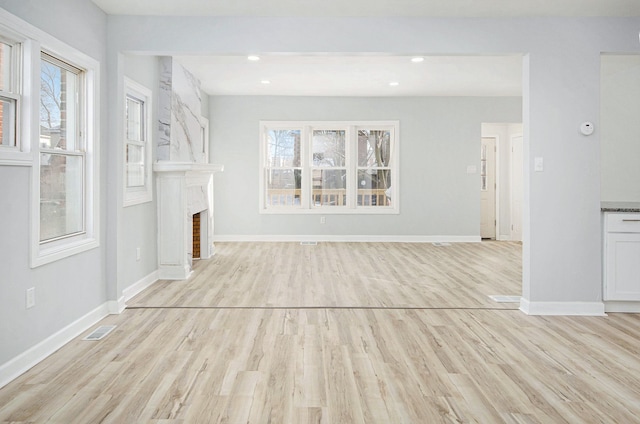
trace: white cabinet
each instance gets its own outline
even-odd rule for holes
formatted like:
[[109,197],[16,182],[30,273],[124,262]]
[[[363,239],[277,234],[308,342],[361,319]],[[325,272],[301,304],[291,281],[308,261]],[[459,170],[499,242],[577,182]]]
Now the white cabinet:
[[604,285],[603,300],[608,301],[640,301],[640,213],[605,213],[604,220]]

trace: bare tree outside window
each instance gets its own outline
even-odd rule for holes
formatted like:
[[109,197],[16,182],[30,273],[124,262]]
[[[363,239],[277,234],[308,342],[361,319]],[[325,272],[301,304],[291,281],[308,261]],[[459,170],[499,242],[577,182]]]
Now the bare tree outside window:
[[40,241],[43,242],[79,233],[84,230],[84,152],[80,147],[79,125],[80,117],[79,99],[80,71],[65,64],[43,53],[41,64],[40,119]]

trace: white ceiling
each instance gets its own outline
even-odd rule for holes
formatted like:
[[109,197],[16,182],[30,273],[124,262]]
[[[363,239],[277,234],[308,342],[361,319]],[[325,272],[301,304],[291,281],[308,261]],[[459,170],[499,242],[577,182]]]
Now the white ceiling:
[[[290,54],[292,55],[264,55],[259,62],[248,62],[244,56],[181,56],[176,59],[201,80],[204,91],[212,95],[316,95],[339,96],[411,96],[426,95],[513,96],[521,95],[521,56],[481,57],[427,57],[423,63],[413,64],[405,56],[363,55],[339,56]],[[510,17],[535,16],[640,16],[640,0],[268,0],[92,0],[108,14],[191,16],[368,17]],[[400,85],[393,87],[389,86],[390,81],[397,81]],[[267,78],[271,83],[266,85],[259,82]]]
[[[410,56],[370,55],[331,56],[327,55],[264,55],[257,61],[249,61],[246,56],[175,56],[175,60],[182,64],[201,81],[203,90],[210,95],[286,95],[311,96],[520,96],[522,88],[522,56],[425,56],[423,62],[413,63]],[[398,86],[390,86],[389,82],[397,82]],[[268,80],[270,84],[262,84],[262,80]]]
[[369,17],[373,16],[442,17],[505,17],[528,16],[640,16],[640,1],[636,0],[268,0],[92,0],[108,14],[139,15],[206,16],[295,16]]

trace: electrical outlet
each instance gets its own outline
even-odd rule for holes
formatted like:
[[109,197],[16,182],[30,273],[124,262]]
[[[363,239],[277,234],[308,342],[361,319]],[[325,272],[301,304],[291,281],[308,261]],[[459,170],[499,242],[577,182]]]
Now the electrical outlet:
[[35,306],[35,287],[33,287],[26,290],[26,307],[27,309],[31,308]]
[[321,224],[325,224],[326,222],[326,218],[325,216],[321,216],[320,218],[320,222]]
[[141,260],[141,249],[142,248],[138,247],[136,249],[136,260],[139,261]]

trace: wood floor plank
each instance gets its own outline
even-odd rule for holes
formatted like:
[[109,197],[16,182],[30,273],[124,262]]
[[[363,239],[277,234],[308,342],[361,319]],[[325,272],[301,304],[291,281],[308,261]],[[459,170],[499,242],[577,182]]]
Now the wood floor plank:
[[304,247],[291,243],[261,244],[227,243],[214,260],[198,262],[194,278],[188,281],[160,282],[138,296],[129,310],[100,322],[118,327],[98,343],[75,339],[0,391],[0,422],[63,423],[409,423],[640,423],[640,314],[613,314],[606,317],[529,317],[508,305],[494,305],[485,294],[514,294],[519,276],[519,245],[511,243],[464,244],[446,247],[394,244],[325,244]]

